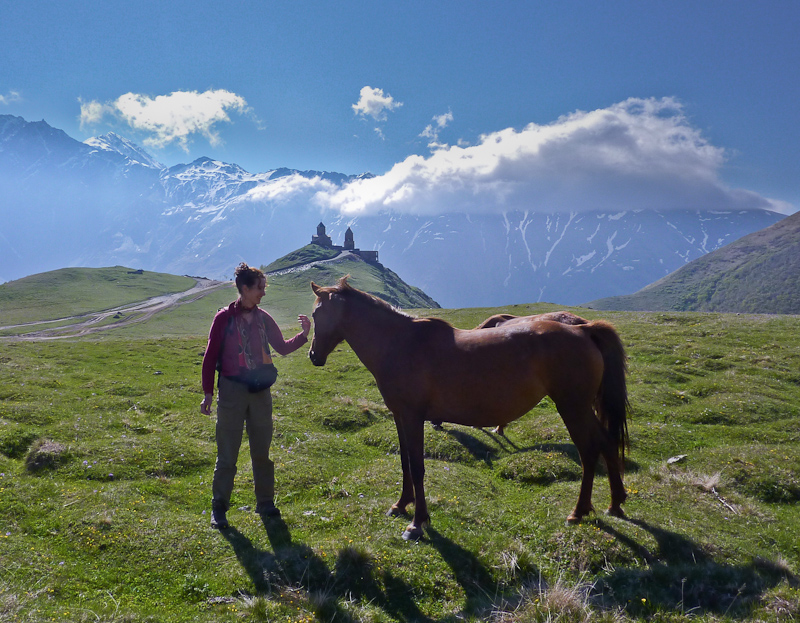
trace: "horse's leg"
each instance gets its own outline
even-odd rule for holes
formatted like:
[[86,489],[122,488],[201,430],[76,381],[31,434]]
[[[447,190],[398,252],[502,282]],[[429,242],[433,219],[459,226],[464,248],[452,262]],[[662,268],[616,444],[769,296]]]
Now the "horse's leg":
[[425,470],[424,463],[424,421],[420,418],[409,418],[404,423],[410,472],[414,490],[415,506],[412,522],[408,525],[403,535],[404,540],[417,540],[423,536],[423,528],[429,524],[430,520],[428,512],[423,483]]
[[398,436],[402,470],[402,490],[399,500],[391,507],[387,513],[388,516],[397,516],[405,514],[407,505],[415,501],[414,490],[409,461],[408,443],[406,439],[405,427],[401,418],[395,416],[395,420]]
[[627,497],[627,493],[624,487],[622,476],[623,466],[621,457],[616,442],[608,435],[606,435],[606,440],[601,451],[605,460],[608,471],[608,475],[611,494],[611,503],[608,510],[608,514],[617,517],[624,518],[625,514],[621,507]]
[[574,509],[567,519],[567,523],[576,523],[594,510],[591,502],[594,476],[601,446],[600,440],[605,439],[606,435],[591,406],[587,405],[580,407],[570,401],[565,404],[557,401],[556,406],[578,451],[581,460],[582,470],[582,477],[578,500]]

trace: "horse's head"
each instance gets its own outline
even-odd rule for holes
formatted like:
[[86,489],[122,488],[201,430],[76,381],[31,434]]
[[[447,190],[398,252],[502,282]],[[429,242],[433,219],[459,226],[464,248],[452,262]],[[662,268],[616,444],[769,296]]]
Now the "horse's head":
[[337,295],[337,287],[322,287],[312,282],[310,286],[317,297],[312,315],[314,324],[314,335],[309,352],[309,358],[315,366],[324,366],[328,356],[344,339],[340,326],[342,314],[342,305],[341,296]]

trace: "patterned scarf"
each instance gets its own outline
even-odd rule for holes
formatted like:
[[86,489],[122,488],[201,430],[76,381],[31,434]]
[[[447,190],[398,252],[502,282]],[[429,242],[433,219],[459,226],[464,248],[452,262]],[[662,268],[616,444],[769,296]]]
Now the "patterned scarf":
[[[271,364],[272,360],[269,349],[268,338],[265,324],[259,310],[255,309],[254,312],[256,316],[251,323],[246,322],[240,313],[234,315],[239,346],[238,350],[239,364],[240,368],[252,370],[258,368],[262,365]],[[251,351],[250,331],[254,329],[259,331],[259,341],[261,345],[261,361],[254,361],[253,354]]]

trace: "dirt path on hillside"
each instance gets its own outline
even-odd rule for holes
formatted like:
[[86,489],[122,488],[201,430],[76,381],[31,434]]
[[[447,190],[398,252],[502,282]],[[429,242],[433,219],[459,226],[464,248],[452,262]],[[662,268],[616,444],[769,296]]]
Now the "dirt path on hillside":
[[323,260],[319,260],[305,264],[294,266],[290,268],[277,270],[268,272],[267,275],[282,275],[304,271],[317,265],[340,262],[351,257],[355,257],[357,256],[349,251],[344,251],[335,257]]
[[[0,341],[41,341],[77,337],[119,328],[148,320],[156,314],[177,306],[193,302],[222,287],[230,286],[230,282],[217,281],[201,278],[195,278],[195,285],[187,291],[157,296],[141,301],[97,312],[51,320],[5,326],[0,326],[0,330],[32,328],[30,332],[18,335],[0,337]],[[37,329],[34,327],[68,321],[79,320],[66,326]]]

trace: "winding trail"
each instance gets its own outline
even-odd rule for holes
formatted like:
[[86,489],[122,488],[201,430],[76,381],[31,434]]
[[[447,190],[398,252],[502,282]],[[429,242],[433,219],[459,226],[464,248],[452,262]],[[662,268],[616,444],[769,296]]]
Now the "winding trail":
[[[216,281],[203,278],[195,278],[195,285],[186,291],[156,296],[145,300],[124,305],[106,310],[56,319],[4,326],[0,326],[0,331],[30,327],[32,331],[23,334],[0,337],[0,341],[39,341],[72,338],[119,328],[148,320],[156,314],[183,304],[191,303],[219,289],[231,285],[226,281]],[[75,319],[79,321],[63,326],[34,329],[38,326],[70,321]]]
[[356,257],[361,258],[355,254],[349,251],[343,251],[331,259],[318,260],[304,264],[302,264],[288,268],[268,272],[267,275],[282,275],[304,271],[315,266],[328,263],[335,263],[343,261],[349,258]]

